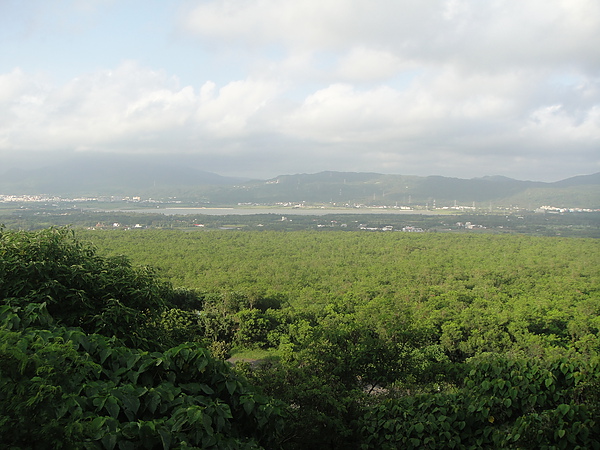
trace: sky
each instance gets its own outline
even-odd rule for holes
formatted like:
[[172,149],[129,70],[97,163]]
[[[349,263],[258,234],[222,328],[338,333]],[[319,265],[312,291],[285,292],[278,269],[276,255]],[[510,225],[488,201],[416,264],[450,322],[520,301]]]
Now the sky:
[[554,181],[600,171],[600,0],[589,0],[0,0],[0,174],[13,167],[33,166],[85,155],[125,155],[184,164],[225,175],[267,179],[283,174],[312,173],[328,170],[468,178],[497,174],[523,180]]

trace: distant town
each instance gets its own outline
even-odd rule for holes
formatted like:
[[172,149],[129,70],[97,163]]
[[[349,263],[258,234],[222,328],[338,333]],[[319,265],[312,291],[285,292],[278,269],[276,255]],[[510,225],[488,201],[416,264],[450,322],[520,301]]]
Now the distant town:
[[[492,206],[486,207],[479,207],[454,204],[453,206],[436,206],[435,202],[431,205],[427,204],[423,205],[370,205],[354,203],[325,203],[311,204],[304,202],[282,202],[264,203],[247,202],[236,204],[241,208],[264,207],[274,207],[298,209],[303,208],[309,209],[322,208],[335,208],[397,210],[405,212],[424,210],[437,211],[475,212],[479,211],[492,212]],[[23,194],[19,195],[10,195],[0,194],[0,203],[37,203],[52,204],[56,206],[62,206],[69,203],[128,203],[160,205],[180,205],[188,202],[175,198],[163,199],[143,198],[139,196],[100,196],[64,197],[44,194],[34,195]],[[573,207],[557,207],[549,205],[543,205],[531,210],[540,213],[552,213],[556,214],[575,213],[589,213],[600,212],[600,209]],[[499,211],[514,211],[522,209],[517,207],[494,207],[493,209]],[[202,205],[207,207],[207,202]]]

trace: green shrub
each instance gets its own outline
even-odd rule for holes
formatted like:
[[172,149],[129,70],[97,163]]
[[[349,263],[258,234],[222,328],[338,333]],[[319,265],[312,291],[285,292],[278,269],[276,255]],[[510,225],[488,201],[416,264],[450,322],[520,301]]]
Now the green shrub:
[[549,448],[600,448],[600,424],[597,420],[599,410],[597,399],[587,394],[594,392],[600,378],[597,360],[569,360],[564,358],[549,362],[515,359],[492,354],[475,358],[469,362],[471,369],[463,388],[452,394],[426,394],[387,401],[372,408],[360,421],[364,440],[363,448]]
[[225,362],[212,357],[209,351],[196,341],[203,341],[197,313],[169,307],[171,299],[179,299],[181,304],[194,300],[189,293],[173,292],[169,285],[159,281],[149,269],[134,268],[125,258],[101,258],[92,248],[77,241],[68,229],[53,229],[37,232],[10,232],[0,229],[0,440],[5,448],[100,448],[104,449],[165,448],[277,448],[285,420],[285,404],[261,394]]

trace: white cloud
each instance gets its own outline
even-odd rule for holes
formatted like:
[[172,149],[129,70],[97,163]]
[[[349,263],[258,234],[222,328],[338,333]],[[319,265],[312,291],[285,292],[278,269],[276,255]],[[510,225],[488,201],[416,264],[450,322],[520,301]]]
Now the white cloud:
[[[194,95],[191,87],[180,89],[173,86],[173,82],[160,73],[141,68],[132,63],[125,63],[113,71],[104,71],[79,77],[62,86],[46,86],[40,90],[30,79],[22,82],[28,83],[4,110],[6,119],[0,128],[10,135],[9,148],[27,150],[45,149],[50,150],[78,148],[102,149],[121,140],[132,142],[144,140],[144,134],[155,134],[178,128],[194,110]],[[0,78],[0,91],[5,84]]]
[[252,170],[251,160],[292,164],[282,172],[302,171],[301,166],[353,170],[381,170],[402,173],[424,161],[434,161],[429,170],[458,170],[458,161],[482,165],[503,155],[509,161],[540,157],[540,152],[564,152],[574,146],[593,160],[592,148],[597,148],[600,134],[600,111],[597,86],[591,82],[580,82],[565,88],[558,97],[577,105],[584,96],[588,106],[583,109],[564,106],[560,103],[541,104],[547,94],[535,73],[524,71],[505,73],[470,73],[450,67],[420,73],[410,85],[399,89],[384,85],[360,88],[348,83],[335,83],[309,93],[298,102],[285,101],[286,85],[252,79],[233,81],[222,86],[206,80],[197,91],[193,86],[180,86],[175,78],[128,61],[115,69],[87,74],[61,86],[50,86],[17,70],[0,76],[3,121],[0,125],[0,150],[55,151],[74,148],[81,151],[178,152],[195,152],[222,162],[226,157],[244,162],[246,170]]
[[323,1],[307,0],[300,2],[290,2],[271,0],[231,0],[221,1],[205,1],[183,15],[184,26],[188,31],[201,35],[215,37],[229,42],[243,40],[250,45],[261,45],[273,43],[282,43],[299,48],[312,48],[343,43],[344,36],[338,36],[343,27],[347,26],[348,21],[353,19],[354,6],[342,0],[327,0]]
[[333,76],[338,79],[357,82],[369,82],[376,81],[381,82],[397,75],[400,71],[412,68],[415,66],[408,61],[404,61],[392,53],[386,50],[368,48],[364,46],[359,46],[352,49],[340,58],[337,68],[334,72]]
[[399,93],[387,87],[383,87],[367,91],[358,91],[348,84],[334,84],[307,97],[302,105],[285,118],[283,128],[293,136],[309,138],[321,142],[356,142],[380,141],[386,139],[395,128],[400,111],[404,107]]
[[26,85],[25,77],[21,69],[15,68],[13,71],[5,74],[0,74],[0,105],[4,106],[13,99],[21,94]]
[[271,83],[247,80],[231,82],[217,90],[215,83],[207,81],[197,94],[192,86],[179,87],[175,79],[128,61],[114,70],[106,70],[79,77],[62,86],[47,86],[41,91],[19,71],[0,76],[0,93],[4,99],[2,113],[5,119],[0,126],[3,137],[1,145],[4,149],[45,150],[72,149],[109,150],[113,147],[131,151],[150,150],[170,151],[170,140],[175,143],[187,142],[188,150],[205,139],[232,138],[252,132],[249,120],[270,102],[280,89]]
[[533,111],[529,119],[520,130],[522,136],[526,139],[534,142],[536,147],[542,147],[551,151],[565,151],[575,144],[579,144],[580,149],[585,148],[597,152],[600,147],[600,106],[597,105],[586,111],[582,118],[570,114],[560,103],[541,107]]
[[349,142],[376,143],[389,142],[395,139],[401,142],[416,140],[430,143],[438,140],[446,145],[458,136],[464,144],[465,136],[477,141],[480,134],[491,139],[490,133],[505,133],[525,118],[531,99],[528,93],[535,94],[536,78],[524,73],[473,75],[447,68],[440,71],[428,73],[418,77],[408,88],[399,90],[385,85],[360,91],[349,84],[333,84],[308,96],[302,104],[286,118],[284,129],[296,136],[309,136],[313,139],[329,142]]
[[574,64],[598,69],[600,57],[597,51],[600,45],[600,3],[595,0],[535,0],[482,2],[477,0],[449,0],[445,2],[426,0],[415,2],[411,0],[382,0],[375,2],[364,0],[304,0],[300,2],[284,2],[277,0],[214,0],[199,4],[185,16],[184,25],[187,30],[200,36],[217,39],[229,45],[234,42],[253,47],[273,44],[286,46],[290,51],[337,51],[348,52],[356,48],[384,49],[402,60],[417,60],[424,63],[455,62],[475,67],[534,66],[542,64]]
[[[280,162],[270,170],[283,172],[331,169],[435,173],[461,176],[489,166],[499,174],[551,154],[542,164],[557,164],[560,154],[578,155],[580,172],[598,163],[600,92],[600,3],[596,0],[498,0],[483,2],[476,0],[305,0],[298,2],[275,0],[208,0],[191,3],[174,26],[188,31],[153,41],[136,60],[143,39],[102,61],[103,66],[88,65],[52,81],[52,70],[44,71],[34,64],[0,69],[0,152],[60,150],[154,152],[194,152],[243,171]],[[107,29],[105,19],[121,11],[119,2],[63,0],[45,23],[38,23],[48,4],[39,1],[34,23],[64,46],[64,37],[82,38],[82,44],[70,46],[45,62],[64,68],[80,48],[103,48],[95,33]],[[75,6],[85,9],[61,20],[72,25],[94,23],[94,40],[87,41],[86,26],[58,31],[55,18]],[[24,48],[37,49],[35,35]],[[116,42],[130,39],[124,35],[111,38]],[[136,31],[149,29],[136,22]],[[122,16],[118,23],[126,23],[131,17]],[[143,23],[158,20],[150,14]]]
[[232,82],[222,87],[216,94],[214,84],[204,85],[203,100],[199,105],[195,120],[204,125],[209,132],[219,137],[234,137],[250,131],[248,127],[250,118],[254,116],[272,100],[276,97],[279,92],[278,86],[272,83],[261,81],[244,80]]

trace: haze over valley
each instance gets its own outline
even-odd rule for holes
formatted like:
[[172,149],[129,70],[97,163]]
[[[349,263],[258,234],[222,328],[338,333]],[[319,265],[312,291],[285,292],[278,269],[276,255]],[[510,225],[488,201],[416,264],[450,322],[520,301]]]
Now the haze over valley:
[[530,210],[545,206],[594,209],[600,208],[600,173],[575,177],[551,183],[519,180],[497,176],[464,179],[436,176],[421,177],[415,176],[353,172],[336,172],[330,171],[312,174],[297,174],[283,175],[267,180],[256,180],[222,176],[178,163],[141,158],[106,157],[84,158],[80,157],[38,169],[10,170],[0,174],[0,195],[18,197],[23,195],[53,197],[122,198],[164,201],[169,199],[206,205],[248,206],[253,205],[300,205],[305,206],[326,204],[330,206],[386,206],[416,208],[456,207],[488,209],[491,204],[498,206],[514,206]]

